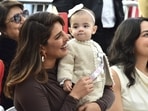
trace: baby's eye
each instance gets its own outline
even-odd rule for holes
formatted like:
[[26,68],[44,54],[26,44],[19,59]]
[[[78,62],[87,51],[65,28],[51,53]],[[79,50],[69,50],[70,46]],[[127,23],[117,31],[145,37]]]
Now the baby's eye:
[[90,26],[88,25],[84,25],[85,28],[88,28]]
[[75,27],[75,29],[79,27],[77,26],[73,26],[74,29]]

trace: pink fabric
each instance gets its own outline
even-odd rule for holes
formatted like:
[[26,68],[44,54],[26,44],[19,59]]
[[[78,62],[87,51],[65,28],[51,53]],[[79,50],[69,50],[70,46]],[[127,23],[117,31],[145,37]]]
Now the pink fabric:
[[4,73],[4,64],[2,60],[0,60],[0,93],[1,95],[2,85],[2,81]]
[[68,32],[68,17],[66,12],[59,12],[59,15],[63,18],[65,25],[64,25],[63,29],[67,34]]

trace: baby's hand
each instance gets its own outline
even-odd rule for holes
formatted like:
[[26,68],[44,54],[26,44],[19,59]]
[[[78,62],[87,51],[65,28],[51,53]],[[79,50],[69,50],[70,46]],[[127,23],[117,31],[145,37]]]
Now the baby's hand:
[[65,80],[64,82],[63,89],[66,91],[70,92],[72,89],[72,84],[71,80]]

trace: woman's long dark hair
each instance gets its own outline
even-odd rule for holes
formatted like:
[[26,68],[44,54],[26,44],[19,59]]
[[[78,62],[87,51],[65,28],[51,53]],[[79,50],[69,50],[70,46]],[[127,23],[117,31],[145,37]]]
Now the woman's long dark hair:
[[34,77],[37,81],[42,83],[46,83],[48,79],[48,76],[45,70],[45,69],[42,68],[42,64],[40,51],[40,47],[41,45],[46,46],[49,38],[53,29],[55,23],[59,22],[62,25],[64,25],[64,23],[63,19],[59,16],[51,13],[45,12],[40,12],[30,16],[24,23],[20,31],[19,39],[18,44],[17,52],[15,57],[11,64],[9,73],[7,79],[5,89],[5,95],[12,98],[14,93],[14,89],[15,85],[16,85],[23,82],[24,81],[30,76],[34,76]]
[[114,36],[110,46],[108,50],[108,56],[110,64],[111,65],[122,65],[124,69],[123,70],[125,74],[129,81],[128,85],[127,86],[129,87],[135,84],[135,68],[136,60],[134,52],[135,45],[135,41],[139,38],[141,31],[141,23],[144,21],[148,21],[148,19],[140,17],[141,18],[131,18],[127,19],[120,24],[117,29]]

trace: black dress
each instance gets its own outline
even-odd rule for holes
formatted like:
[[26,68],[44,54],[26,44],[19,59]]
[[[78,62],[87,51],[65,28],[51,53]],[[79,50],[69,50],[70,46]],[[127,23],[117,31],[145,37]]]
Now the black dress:
[[0,37],[0,59],[3,60],[5,67],[4,75],[2,83],[2,94],[0,96],[1,99],[0,104],[6,109],[12,106],[13,106],[13,101],[10,99],[6,97],[5,96],[3,92],[3,88],[8,74],[9,67],[11,62],[14,57],[15,53],[16,53],[17,43],[16,41],[9,38],[3,35],[1,36]]

